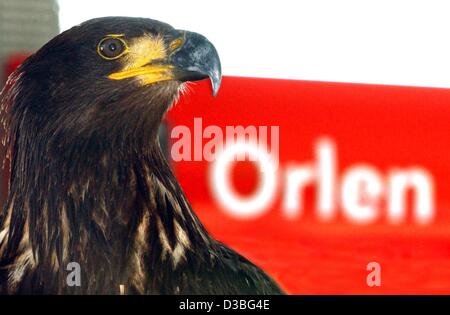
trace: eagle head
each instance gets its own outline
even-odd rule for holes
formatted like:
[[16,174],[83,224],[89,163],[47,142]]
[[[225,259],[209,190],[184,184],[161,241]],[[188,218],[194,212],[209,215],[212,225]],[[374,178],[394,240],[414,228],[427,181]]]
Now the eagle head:
[[184,88],[184,82],[209,78],[212,84],[213,94],[217,93],[221,79],[220,61],[216,49],[205,37],[199,34],[175,29],[169,25],[152,19],[123,17],[106,17],[90,20],[72,28],[55,37],[21,65],[12,78],[15,82],[13,91],[9,91],[9,98],[14,98],[11,110],[12,122],[20,124],[17,129],[28,130],[38,142],[44,144],[54,154],[65,152],[85,153],[91,156],[101,154],[111,148],[116,152],[144,149],[153,144],[163,115]]

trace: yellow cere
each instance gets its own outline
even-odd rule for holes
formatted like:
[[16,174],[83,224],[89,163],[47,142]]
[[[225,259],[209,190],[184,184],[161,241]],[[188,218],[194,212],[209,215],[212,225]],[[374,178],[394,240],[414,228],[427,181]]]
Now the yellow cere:
[[142,80],[143,84],[150,84],[155,82],[174,79],[171,70],[174,68],[170,65],[151,65],[150,63],[156,60],[165,59],[167,55],[166,49],[164,41],[161,37],[154,37],[146,34],[145,36],[135,39],[128,43],[128,53],[123,56],[123,70],[111,74],[107,77],[114,80],[120,80],[133,77],[138,77]]

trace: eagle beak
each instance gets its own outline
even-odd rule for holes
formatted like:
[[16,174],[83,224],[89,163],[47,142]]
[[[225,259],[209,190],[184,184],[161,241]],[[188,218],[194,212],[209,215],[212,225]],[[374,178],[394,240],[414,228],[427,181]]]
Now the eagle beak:
[[209,78],[211,83],[213,94],[215,96],[217,95],[221,82],[221,66],[218,54],[212,43],[207,40],[204,36],[193,32],[183,31],[176,31],[179,35],[171,44],[173,50],[169,57],[169,63],[174,67],[173,74],[177,80],[183,81],[195,81]]
[[211,83],[214,97],[216,96],[220,86],[221,80],[221,68],[219,56],[214,46],[203,36],[196,33],[185,31],[174,30],[164,36],[170,38],[170,42],[164,41],[159,37],[145,36],[132,43],[128,48],[128,53],[123,57],[124,62],[123,67],[120,71],[109,74],[108,78],[114,80],[121,80],[135,77],[140,78],[144,86],[157,82],[170,80],[187,81],[195,81],[209,78]]

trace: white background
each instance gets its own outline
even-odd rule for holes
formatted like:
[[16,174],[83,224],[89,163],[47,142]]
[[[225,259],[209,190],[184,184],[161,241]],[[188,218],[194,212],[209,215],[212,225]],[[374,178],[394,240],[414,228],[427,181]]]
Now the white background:
[[440,0],[340,0],[299,0],[295,1],[239,0],[214,1],[210,0],[78,0],[59,0],[61,30],[66,29],[90,18],[111,15],[123,15],[148,17],[166,22],[177,28],[200,32],[211,40],[217,48],[221,57],[224,75],[284,78],[329,81],[355,82],[446,87],[450,87],[450,1]]

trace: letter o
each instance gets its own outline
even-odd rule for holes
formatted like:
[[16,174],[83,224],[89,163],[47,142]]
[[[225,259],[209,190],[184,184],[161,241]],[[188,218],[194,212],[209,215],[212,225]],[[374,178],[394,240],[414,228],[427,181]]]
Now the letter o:
[[[214,197],[219,201],[227,213],[235,217],[248,219],[259,217],[267,211],[272,200],[275,194],[276,184],[276,166],[267,150],[263,146],[259,146],[255,143],[250,143],[243,141],[239,141],[226,146],[220,154],[216,155],[216,159],[212,166],[212,172],[211,176],[213,193]],[[242,197],[236,196],[231,189],[229,180],[230,166],[238,154],[246,154],[258,164],[262,176],[257,190],[251,197]]]

